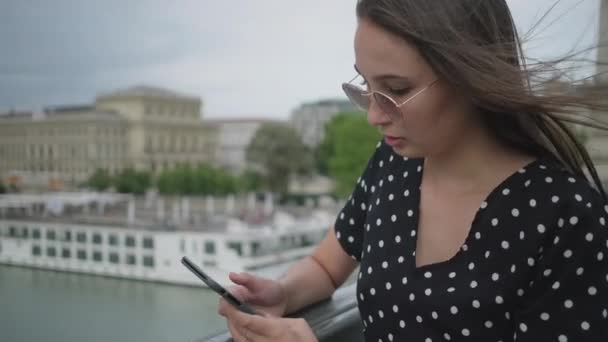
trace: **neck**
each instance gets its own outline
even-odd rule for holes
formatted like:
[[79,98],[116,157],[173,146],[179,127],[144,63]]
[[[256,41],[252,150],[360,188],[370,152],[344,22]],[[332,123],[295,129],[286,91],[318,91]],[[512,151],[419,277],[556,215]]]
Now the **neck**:
[[486,192],[518,169],[534,159],[504,146],[494,139],[487,130],[481,127],[469,131],[466,136],[456,143],[451,145],[449,149],[438,153],[426,156],[424,167],[424,174],[425,182],[434,188],[447,192],[457,194]]

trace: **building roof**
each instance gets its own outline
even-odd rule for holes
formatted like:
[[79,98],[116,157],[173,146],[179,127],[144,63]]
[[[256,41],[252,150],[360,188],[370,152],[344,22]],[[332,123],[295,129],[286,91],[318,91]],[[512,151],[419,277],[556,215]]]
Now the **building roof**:
[[227,119],[205,119],[204,121],[211,124],[253,124],[258,123],[262,124],[267,123],[287,123],[286,121],[282,120],[263,118],[231,118]]
[[176,92],[168,89],[157,87],[143,85],[139,85],[128,88],[115,91],[108,93],[98,95],[97,99],[113,98],[118,97],[151,97],[155,98],[176,99],[184,99],[191,100],[200,101],[200,98],[196,96],[188,95]]

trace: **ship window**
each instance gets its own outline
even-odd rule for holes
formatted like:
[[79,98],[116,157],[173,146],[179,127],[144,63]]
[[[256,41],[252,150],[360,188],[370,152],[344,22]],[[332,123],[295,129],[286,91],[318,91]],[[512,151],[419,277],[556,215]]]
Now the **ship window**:
[[56,255],[56,251],[55,247],[47,247],[47,256],[51,257],[55,257]]
[[40,256],[41,254],[41,250],[40,246],[36,245],[35,244],[32,248],[32,254],[35,256]]
[[56,234],[54,230],[48,230],[46,236],[48,241],[49,240],[55,240],[56,238]]
[[116,264],[119,263],[119,257],[118,253],[110,253],[109,257],[109,261]]
[[94,234],[92,239],[94,244],[101,244],[102,242],[102,238],[101,234],[97,233]]
[[40,239],[41,235],[40,232],[41,231],[37,228],[33,230],[33,238],[36,239]]
[[77,241],[83,243],[85,243],[87,239],[86,237],[86,233],[82,232],[78,232],[80,233],[77,233]]
[[85,260],[87,259],[87,255],[86,251],[81,249],[77,251],[77,258],[80,260]]
[[228,248],[236,251],[237,255],[242,256],[242,246],[241,242],[228,242],[227,245]]
[[109,244],[113,246],[114,246],[118,245],[118,237],[114,234],[110,234],[109,237]]
[[102,253],[99,251],[94,251],[93,254],[93,260],[99,262],[103,261],[102,260]]
[[126,257],[126,263],[129,265],[135,265],[136,263],[136,259],[135,255],[131,254],[128,254]]
[[208,254],[213,255],[216,253],[215,244],[213,241],[205,241],[205,253]]
[[151,256],[144,256],[143,259],[143,265],[147,267],[154,267],[154,258]]
[[255,241],[251,242],[251,254],[252,256],[256,256],[260,254],[260,244],[258,241]]
[[154,247],[154,242],[152,238],[151,237],[147,237],[143,239],[143,248],[149,249],[153,249]]
[[125,241],[125,245],[129,247],[134,247],[135,245],[135,239],[134,237],[129,235],[129,236],[126,237]]
[[66,248],[63,248],[62,251],[62,257],[65,258],[69,258],[71,257],[71,253],[70,249]]

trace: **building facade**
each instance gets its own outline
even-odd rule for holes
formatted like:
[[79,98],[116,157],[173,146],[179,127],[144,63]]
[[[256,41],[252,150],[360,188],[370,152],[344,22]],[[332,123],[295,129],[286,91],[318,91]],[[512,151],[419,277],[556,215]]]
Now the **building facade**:
[[258,130],[262,125],[272,123],[278,123],[278,121],[263,119],[231,119],[229,120],[211,120],[205,121],[217,129],[218,139],[216,148],[216,161],[217,165],[226,169],[235,174],[239,174],[246,170],[249,164],[246,159],[246,150]]
[[216,130],[201,120],[201,99],[180,94],[164,89],[140,86],[97,96],[95,105],[47,108],[40,112],[9,112],[0,115],[0,176],[8,183],[39,186],[56,185],[73,185],[83,182],[97,169],[104,169],[113,174],[127,168],[151,171],[155,173],[183,164],[215,163]]
[[340,113],[353,112],[358,112],[359,110],[347,100],[324,100],[316,102],[308,103],[302,105],[293,111],[290,120],[291,124],[306,145],[313,148],[318,146],[323,140],[325,136],[325,128],[327,123]]
[[[608,83],[608,50],[608,0],[601,0],[599,20],[599,24],[597,64],[597,74],[595,82]],[[608,132],[600,130],[593,129],[589,131],[589,139],[587,146],[592,157],[596,165],[599,174],[604,184],[608,184]],[[608,113],[595,113],[599,119],[606,123],[608,120]]]

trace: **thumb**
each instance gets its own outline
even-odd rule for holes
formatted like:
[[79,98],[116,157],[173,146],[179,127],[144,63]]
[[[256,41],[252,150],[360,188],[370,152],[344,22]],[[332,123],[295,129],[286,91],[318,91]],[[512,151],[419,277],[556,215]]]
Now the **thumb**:
[[255,282],[255,277],[250,274],[246,273],[237,273],[231,272],[229,275],[230,280],[236,284],[243,286],[249,289],[254,286]]

